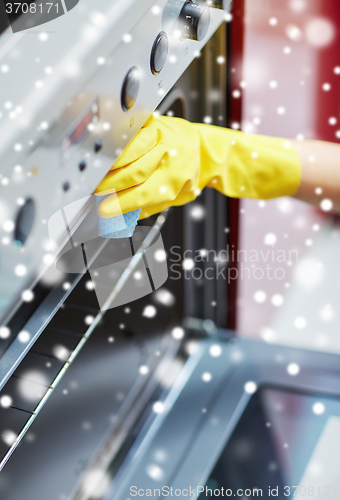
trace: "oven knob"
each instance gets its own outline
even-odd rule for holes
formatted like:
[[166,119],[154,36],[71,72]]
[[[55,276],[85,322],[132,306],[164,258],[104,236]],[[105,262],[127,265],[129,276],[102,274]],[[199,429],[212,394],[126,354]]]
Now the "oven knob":
[[204,38],[208,30],[210,21],[210,13],[209,8],[196,4],[190,0],[185,2],[180,12],[179,19],[179,25],[181,36],[182,38],[200,41]]
[[140,82],[140,76],[138,68],[134,66],[128,72],[124,80],[121,93],[121,105],[124,111],[128,111],[132,108],[136,101],[139,90]]
[[168,38],[166,33],[162,30],[157,36],[153,44],[150,61],[150,66],[152,74],[156,75],[160,73],[163,68],[167,58],[168,50]]
[[232,0],[195,0],[197,3],[211,7],[223,10],[224,10],[230,13],[231,9]]
[[32,229],[35,217],[35,205],[33,199],[28,198],[21,207],[17,214],[15,224],[14,234],[14,238],[15,242],[19,245],[24,245]]

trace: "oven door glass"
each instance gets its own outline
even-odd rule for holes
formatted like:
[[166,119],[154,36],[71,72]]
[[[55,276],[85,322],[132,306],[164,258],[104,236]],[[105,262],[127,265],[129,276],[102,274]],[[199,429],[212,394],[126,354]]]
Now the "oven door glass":
[[205,486],[205,491],[200,495],[200,499],[223,495],[228,496],[244,498],[248,496],[265,498],[274,497],[281,499],[288,498],[314,497],[319,498],[339,498],[340,491],[339,456],[340,432],[340,400],[335,398],[291,392],[269,388],[263,388],[253,395],[226,446],[220,456]]

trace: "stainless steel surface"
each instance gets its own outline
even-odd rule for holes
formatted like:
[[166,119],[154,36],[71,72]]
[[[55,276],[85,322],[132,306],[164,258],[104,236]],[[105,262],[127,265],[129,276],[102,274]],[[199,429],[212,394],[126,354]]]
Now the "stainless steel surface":
[[[5,77],[16,78],[21,71],[20,61],[24,58],[29,79],[25,95],[10,96],[15,105],[31,111],[29,129],[22,126],[20,115],[5,118],[4,127],[8,133],[0,151],[3,161],[2,183],[4,211],[2,223],[14,219],[20,208],[16,198],[34,200],[36,214],[33,227],[24,245],[12,244],[12,232],[3,231],[8,245],[1,245],[1,259],[9,263],[0,278],[2,298],[0,318],[16,320],[22,313],[20,292],[41,282],[46,265],[41,261],[52,258],[47,243],[47,220],[61,208],[77,200],[87,199],[116,157],[167,93],[159,112],[172,112],[199,122],[210,113],[214,123],[224,124],[225,112],[224,101],[210,105],[209,89],[224,92],[225,67],[216,66],[217,79],[197,78],[207,63],[224,54],[226,37],[224,27],[201,59],[199,52],[223,21],[225,12],[213,9],[208,32],[203,41],[180,41],[177,36],[168,34],[169,50],[163,69],[158,75],[153,75],[150,66],[151,49],[158,34],[164,29],[162,14],[165,2],[139,2],[135,10],[130,3],[104,1],[95,13],[91,3],[83,1],[75,18],[78,8],[43,28],[55,26],[56,31],[45,34],[17,34],[15,43],[6,34],[0,37],[6,62],[11,70]],[[99,312],[95,298],[88,299],[88,275],[79,274],[73,282],[72,275],[64,276],[29,319],[23,329],[29,333],[14,339],[0,361],[3,389],[0,395],[12,397],[10,408],[0,407],[0,451],[4,457],[1,463],[2,468],[20,442],[19,448],[0,475],[0,495],[9,500],[47,500],[59,500],[72,493],[72,498],[89,498],[92,475],[123,458],[127,441],[132,438],[142,415],[148,415],[149,425],[154,417],[150,405],[154,398],[165,397],[182,366],[187,353],[176,357],[179,344],[168,335],[173,326],[180,326],[184,308],[188,314],[194,314],[193,307],[200,309],[199,313],[215,318],[217,309],[211,302],[218,290],[213,284],[202,297],[202,287],[196,282],[169,280],[163,290],[171,300],[167,303],[156,293],[105,314]],[[170,212],[164,236],[168,253],[173,244],[201,249],[200,231],[214,219],[194,222],[189,207]],[[165,215],[160,215],[109,297],[106,305],[119,298],[120,292],[165,222]],[[121,91],[125,76],[133,66],[138,66],[141,78],[137,99],[130,111],[124,112],[121,107]],[[76,231],[89,212],[89,205],[85,200],[75,211],[70,230]],[[152,303],[161,309],[153,320],[144,315],[144,309]],[[63,248],[68,236],[64,227],[56,237],[57,249]],[[18,264],[25,266],[26,276],[18,276],[13,271]],[[215,233],[210,232],[203,244],[215,246]],[[50,401],[31,430],[31,425],[47,401]],[[207,200],[203,194],[197,205],[205,207]],[[39,92],[32,86],[39,77],[39,85]],[[39,61],[34,61],[27,56],[34,53]],[[84,130],[88,119],[91,125],[90,130]],[[13,54],[20,58],[16,68]],[[187,68],[196,57],[194,66],[186,72]],[[46,82],[41,76],[46,65]],[[210,205],[215,206],[216,200],[210,196]],[[26,149],[28,139],[35,142]],[[54,50],[60,38],[60,50]],[[48,45],[53,46],[50,59]],[[15,481],[18,473],[23,482]],[[78,140],[72,140],[80,129]],[[5,125],[12,120],[15,127]]]
[[[166,220],[166,217],[162,214],[157,219],[154,225],[150,230],[138,249],[136,249],[136,254],[123,274],[112,292],[107,299],[106,307],[99,311],[84,334],[79,340],[79,342],[67,358],[54,379],[49,381],[49,386],[44,390],[46,391],[37,406],[33,409],[30,417],[7,452],[4,457],[0,457],[0,471],[1,471],[29,429],[35,419],[52,394],[69,367],[75,359],[103,317],[110,304],[117,296],[121,291],[129,278],[134,271],[141,260],[145,252],[159,234],[161,228]],[[19,335],[14,341],[1,359],[0,368],[1,383],[0,388],[2,388],[19,365],[25,356],[36,342],[43,331],[49,323],[69,294],[78,283],[82,275],[78,275],[74,280],[67,293],[62,286],[53,289],[43,303],[34,314],[26,325],[25,330],[29,335],[27,342],[22,342]],[[13,397],[13,396],[6,385],[6,396]],[[109,242],[103,239],[102,247],[103,247]],[[25,408],[16,407],[17,410],[21,411]],[[101,247],[97,253],[98,255],[102,249]],[[97,255],[93,256],[94,261]]]
[[[157,335],[151,335],[145,339],[132,338],[108,321],[105,314],[104,319],[84,345],[80,356],[75,359],[54,391],[52,396],[16,452],[0,474],[0,496],[9,500],[16,500],[21,497],[27,500],[60,500],[62,496],[68,497],[76,482],[81,478],[97,451],[105,444],[108,430],[116,431],[118,436],[129,429],[129,419],[136,418],[136,413],[139,405],[145,406],[149,398],[148,383],[153,384],[153,375],[155,369],[163,358],[171,344],[171,337],[164,337],[162,329],[157,329]],[[139,371],[140,366],[149,366],[149,375]],[[155,375],[158,384],[157,371]],[[16,480],[20,474],[20,481]]]
[[[1,259],[7,264],[2,269],[0,280],[0,317],[4,322],[12,315],[20,303],[22,291],[29,287],[44,266],[43,257],[49,252],[47,242],[47,222],[54,213],[65,205],[89,195],[109,169],[119,153],[134,135],[223,21],[225,12],[212,8],[209,29],[201,43],[190,40],[181,41],[175,36],[169,35],[169,54],[165,65],[160,75],[153,75],[150,70],[150,54],[155,38],[162,29],[162,14],[166,1],[115,2],[103,0],[96,10],[90,0],[84,0],[67,14],[44,25],[45,33],[30,31],[14,34],[7,31],[0,38],[0,52],[3,65],[11,69],[2,78],[2,89],[9,109],[0,121],[1,144],[0,151],[2,183],[1,188],[1,228],[2,238]],[[69,158],[63,157],[61,143],[65,132],[88,108],[94,99],[98,99],[100,120],[94,124]],[[14,244],[10,221],[15,222],[21,201],[28,198],[34,199],[36,212],[34,224],[24,246]],[[141,79],[137,101],[127,114],[121,107],[121,89],[125,76],[133,65],[139,68]],[[103,146],[100,152],[94,153],[94,142],[100,139]],[[85,160],[87,164],[87,171],[81,171],[78,164]],[[17,85],[21,81],[25,74],[25,85]],[[60,241],[66,235],[60,233]]]
[[[171,341],[161,363],[157,367],[148,384],[143,387],[141,379],[135,387],[135,394],[130,394],[130,401],[126,401],[125,409],[129,403],[133,406],[133,411],[126,412],[126,420],[121,419],[121,425],[112,428],[99,448],[87,470],[70,495],[73,500],[86,500],[92,495],[96,496],[96,491],[98,487],[95,480],[91,483],[88,479],[98,474],[98,481],[102,480],[98,473],[100,470],[106,480],[111,476],[111,473],[104,473],[109,469],[112,462],[116,463],[119,452],[125,445],[126,448],[126,442],[130,442],[130,446],[137,446],[133,439],[131,439],[131,429],[134,429],[134,438],[140,439],[136,432],[136,427],[140,430],[141,426],[139,420],[141,415],[148,415],[148,425],[156,416],[151,407],[156,395],[160,388],[164,396],[169,391],[170,383],[174,382],[181,372],[185,361],[183,357],[177,356],[181,343],[180,341]],[[118,477],[122,471],[118,470]],[[124,467],[128,466],[125,460]]]
[[[104,499],[125,499],[131,496],[130,487],[135,486],[144,490],[160,488],[164,485],[181,490],[190,486],[195,489],[198,485],[204,485],[249,401],[253,392],[262,387],[269,387],[319,396],[332,396],[340,399],[340,372],[338,356],[268,345],[258,342],[228,337],[228,332],[219,330],[214,338],[197,341],[195,352],[191,355],[179,377],[164,402],[164,411],[156,417],[138,446],[131,450],[128,467],[124,469],[125,474],[119,481],[113,483]],[[297,376],[291,376],[287,368],[293,362],[301,368]]]
[[[13,339],[0,360],[1,397],[11,398],[10,404],[0,405],[0,469],[9,461],[0,475],[0,497],[9,500],[117,500],[130,498],[130,486],[159,489],[163,484],[180,489],[205,483],[233,433],[255,391],[263,387],[340,398],[340,373],[338,357],[233,338],[230,333],[216,327],[226,321],[226,293],[224,280],[203,281],[194,279],[168,280],[164,289],[105,313],[99,309],[86,266],[80,275],[63,277],[31,315],[24,328],[25,334]],[[226,35],[224,27],[211,37],[225,18],[223,11],[212,9],[208,33],[202,42],[182,41],[168,29],[169,52],[159,75],[152,74],[151,51],[159,32],[168,30],[165,20],[172,4],[180,12],[184,2],[103,0],[96,6],[89,0],[82,0],[71,12],[45,26],[47,34],[21,33],[0,36],[0,56],[9,69],[3,76],[11,105],[0,129],[4,141],[0,144],[3,236],[8,244],[1,245],[0,256],[6,265],[0,277],[0,318],[20,316],[20,292],[40,282],[43,272],[42,257],[50,252],[46,244],[48,219],[62,207],[89,196],[112,162],[168,92],[158,112],[225,125],[225,92],[227,85],[225,67],[216,66],[216,56],[226,57]],[[168,257],[174,244],[183,251],[225,248],[225,200],[211,190],[202,194],[193,205],[160,214],[109,296],[103,310],[116,300],[163,226]],[[37,216],[28,238],[19,245],[10,239],[21,231],[5,231],[16,218],[23,200],[33,200]],[[138,93],[130,92],[128,113],[121,108],[123,81],[133,66],[137,68],[140,79]],[[86,200],[74,213],[71,230],[79,228],[89,210]],[[59,250],[66,241],[65,227],[55,237]],[[26,266],[25,277],[12,272],[18,264]],[[27,86],[15,85],[23,71],[27,76]],[[193,207],[203,213],[202,219],[193,217]],[[198,53],[209,38],[213,38],[202,55]],[[230,2],[215,1],[213,5],[230,7]],[[202,271],[212,264],[205,261],[197,266]],[[219,271],[222,264],[214,261],[213,269]]]
[[[37,33],[33,31],[12,35],[8,29],[1,37],[3,63],[8,63],[10,72],[4,76],[4,90],[10,102],[16,104],[17,111],[3,117],[0,123],[2,138],[0,153],[2,161],[2,208],[1,218],[3,233],[1,260],[7,263],[0,274],[0,319],[10,319],[20,306],[22,292],[38,283],[46,270],[44,260],[50,261],[47,227],[49,218],[61,208],[73,201],[84,199],[84,203],[78,203],[69,227],[74,232],[87,215],[88,209],[87,197],[110,167],[119,152],[131,138],[223,20],[223,12],[213,13],[209,32],[203,43],[180,42],[177,37],[169,36],[169,51],[161,79],[150,72],[150,59],[153,42],[162,27],[162,12],[165,2],[159,2],[151,8],[151,3],[141,1],[133,10],[130,3],[102,2],[100,11],[93,11],[89,3],[83,2],[81,7],[47,25],[56,31]],[[26,324],[24,337],[15,338],[8,348],[4,348],[0,362],[1,388],[5,384],[59,308],[73,287],[66,294],[62,282],[54,288]],[[132,65],[137,65],[141,75],[141,87],[134,109],[127,113],[120,106],[122,86],[125,76]],[[17,226],[7,234],[5,225],[12,221],[18,222],[19,200],[34,200],[35,215],[32,228],[27,234],[27,241],[20,242],[15,236],[18,232]],[[106,302],[103,310],[115,299],[143,254],[138,252]],[[59,233],[54,235],[55,242],[60,249],[69,238],[66,229],[61,227]],[[34,85],[47,61],[49,65],[41,85]],[[26,85],[13,85],[23,73],[27,74]],[[159,228],[156,224],[147,239],[152,241]],[[99,138],[104,147],[96,153],[94,147]],[[131,16],[124,15],[129,7]],[[35,54],[34,64],[30,54]],[[23,272],[17,273],[18,265]]]

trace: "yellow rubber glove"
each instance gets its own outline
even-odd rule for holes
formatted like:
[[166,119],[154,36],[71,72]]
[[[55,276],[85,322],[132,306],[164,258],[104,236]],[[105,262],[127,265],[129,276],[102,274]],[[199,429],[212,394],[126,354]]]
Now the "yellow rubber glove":
[[297,191],[301,177],[300,159],[292,144],[287,140],[245,133],[211,125],[191,123],[183,119],[153,115],[124,150],[96,190],[95,194],[117,192],[117,195],[108,196],[98,205],[98,214],[105,219],[117,215],[117,196],[123,213],[142,208],[141,218],[157,213],[172,205],[183,205],[195,199],[206,186],[214,188],[226,195],[237,198],[252,198],[265,199],[293,194]]

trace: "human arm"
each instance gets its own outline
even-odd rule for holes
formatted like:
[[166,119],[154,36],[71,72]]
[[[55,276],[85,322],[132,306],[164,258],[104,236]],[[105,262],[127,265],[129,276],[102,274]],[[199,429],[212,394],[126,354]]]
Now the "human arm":
[[[300,200],[328,209],[332,206],[335,211],[340,211],[340,145],[328,142],[312,140],[304,141],[291,141],[300,158],[302,172],[300,185],[294,197]],[[330,200],[330,203],[324,200]]]
[[123,213],[143,208],[141,217],[146,217],[174,205],[182,205],[195,199],[205,187],[211,187],[230,197],[266,199],[282,196],[295,195],[301,180],[301,167],[299,157],[291,142],[285,139],[254,135],[211,125],[193,123],[177,118],[152,116],[125,149],[96,190],[95,195],[108,195],[100,203],[97,210],[100,217],[109,218],[117,215],[117,197]]

